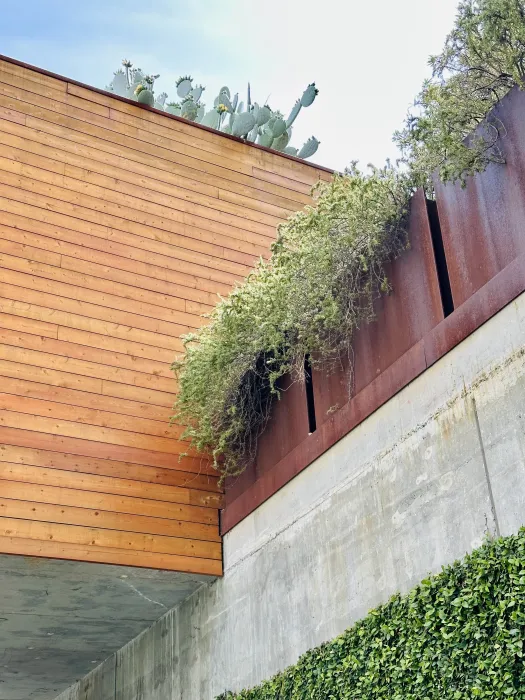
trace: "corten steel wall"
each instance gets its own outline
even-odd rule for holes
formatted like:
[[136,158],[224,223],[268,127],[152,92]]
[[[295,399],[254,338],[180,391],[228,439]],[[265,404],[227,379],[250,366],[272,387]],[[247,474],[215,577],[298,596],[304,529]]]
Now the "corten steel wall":
[[[492,115],[505,125],[507,135],[501,140],[507,165],[491,164],[484,173],[469,179],[466,187],[436,184],[436,203],[426,203],[421,191],[413,198],[409,228],[411,248],[392,264],[389,273],[394,292],[378,302],[376,321],[358,330],[354,341],[354,373],[350,381],[347,367],[328,376],[317,370],[312,374],[316,430],[310,435],[305,388],[297,385],[284,394],[261,441],[258,457],[253,467],[226,486],[226,505],[221,522],[223,533],[230,529],[384,403],[525,289],[525,97],[525,93],[515,89],[498,106]],[[348,400],[349,382],[352,387],[352,399]]]
[[459,306],[499,273],[516,258],[525,253],[525,93],[516,88],[492,112],[493,117],[505,125],[505,136],[500,140],[507,164],[492,164],[482,173],[468,180],[466,188],[462,189],[460,185],[443,185],[437,181],[437,201],[455,306]]
[[267,255],[279,223],[309,202],[311,185],[328,171],[270,152],[7,59],[0,61],[0,552],[216,574],[222,570],[218,515],[221,499],[215,472],[179,438],[181,429],[167,425],[176,386],[168,365],[182,348],[180,335],[200,326],[216,299],[247,273],[258,255]]

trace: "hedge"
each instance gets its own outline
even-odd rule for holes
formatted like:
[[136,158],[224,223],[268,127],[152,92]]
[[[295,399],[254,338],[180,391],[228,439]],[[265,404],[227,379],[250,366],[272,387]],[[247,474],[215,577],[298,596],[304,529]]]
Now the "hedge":
[[464,559],[444,568],[441,573],[425,579],[407,595],[396,595],[387,603],[373,610],[362,620],[333,640],[305,653],[296,664],[255,688],[235,694],[227,691],[216,700],[453,700],[525,698],[525,670],[523,658],[523,642],[525,638],[525,527],[516,535],[488,541]]

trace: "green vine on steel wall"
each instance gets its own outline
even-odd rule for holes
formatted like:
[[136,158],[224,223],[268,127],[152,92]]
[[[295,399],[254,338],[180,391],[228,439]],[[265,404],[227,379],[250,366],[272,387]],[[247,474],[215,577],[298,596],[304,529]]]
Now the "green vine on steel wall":
[[406,217],[412,192],[423,183],[429,189],[435,171],[444,180],[465,180],[467,175],[482,169],[491,161],[504,161],[499,137],[502,127],[485,115],[514,85],[522,86],[525,60],[525,9],[521,0],[468,0],[460,4],[456,23],[441,55],[430,59],[434,77],[426,82],[404,130],[395,136],[403,151],[404,168],[390,166],[363,174],[354,163],[343,175],[317,187],[315,206],[305,208],[281,226],[269,261],[261,260],[250,276],[213,310],[205,327],[185,339],[186,353],[172,365],[180,382],[174,409],[174,420],[187,426],[185,434],[194,446],[213,455],[214,464],[223,477],[239,473],[256,458],[257,441],[269,418],[272,402],[280,397],[280,379],[287,373],[296,381],[303,380],[305,356],[327,369],[350,357],[353,331],[372,317],[375,296],[388,290],[384,264],[401,253],[406,244]]
[[274,111],[266,104],[260,105],[256,102],[252,103],[250,83],[248,86],[246,103],[240,101],[238,93],[232,96],[228,86],[223,86],[214,100],[212,108],[207,111],[201,99],[205,88],[201,85],[193,85],[192,76],[181,76],[175,85],[179,102],[168,102],[168,95],[164,92],[155,98],[154,84],[159,75],[147,75],[139,68],[134,68],[130,60],[124,59],[122,63],[124,68],[115,72],[112,80],[106,89],[118,95],[138,102],[234,136],[304,159],[311,157],[317,150],[320,142],[313,136],[299,149],[289,145],[292,134],[293,125],[302,109],[310,106],[314,101],[318,93],[315,83],[309,84],[295,104],[286,120],[280,111]]
[[396,595],[387,603],[373,610],[362,620],[333,640],[305,653],[296,664],[255,688],[237,693],[224,693],[216,700],[476,700],[525,699],[525,667],[523,653],[525,637],[525,529],[516,535],[487,542],[463,560],[445,568],[442,572],[423,581],[406,596]]

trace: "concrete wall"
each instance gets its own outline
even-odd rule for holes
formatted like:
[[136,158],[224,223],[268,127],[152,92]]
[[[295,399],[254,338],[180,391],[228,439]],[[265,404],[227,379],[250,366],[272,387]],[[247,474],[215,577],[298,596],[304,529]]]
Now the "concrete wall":
[[[510,534],[525,521],[525,298],[523,294],[365,421],[230,532],[225,539],[225,578],[202,588],[112,657],[93,676],[59,697],[64,700],[209,700],[225,689],[235,690],[253,685],[295,661],[303,651],[335,636],[397,590],[407,591],[430,571],[435,571],[479,545],[486,534]],[[114,682],[107,694],[85,688],[103,682],[109,672]]]

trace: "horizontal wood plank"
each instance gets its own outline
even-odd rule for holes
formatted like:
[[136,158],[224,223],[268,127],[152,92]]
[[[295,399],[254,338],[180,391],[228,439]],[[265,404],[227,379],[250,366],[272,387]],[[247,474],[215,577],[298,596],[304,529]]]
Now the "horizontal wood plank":
[[87,562],[106,563],[120,565],[209,575],[217,577],[222,575],[222,562],[218,560],[211,560],[194,557],[161,554],[85,546],[72,545],[59,542],[52,542],[10,537],[0,537],[0,553],[12,554]]
[[311,186],[331,176],[321,169],[93,90],[0,57],[0,552],[220,575],[222,570],[218,512],[223,502],[222,486],[208,456],[197,453],[185,439],[182,427],[169,422],[177,384],[169,365],[184,351],[183,335],[203,326],[218,300],[248,274],[259,257],[267,258],[279,224],[311,201]]
[[2,445],[0,449],[0,461],[26,465],[60,469],[69,471],[127,479],[168,486],[184,486],[208,491],[222,492],[218,485],[218,476],[213,476],[206,473],[201,474],[151,467],[113,460],[108,460],[50,451],[13,445]]
[[110,548],[196,557],[208,559],[221,559],[221,547],[219,543],[131,532],[84,527],[76,525],[65,525],[57,522],[53,523],[3,517],[0,508],[0,536],[19,537],[44,541],[49,540],[79,545]]
[[11,445],[24,446],[59,452],[65,452],[75,455],[111,460],[119,460],[141,465],[179,470],[200,474],[216,474],[205,456],[197,458],[185,456],[181,459],[167,453],[161,453],[142,448],[125,448],[121,446],[68,437],[49,433],[44,433],[16,428],[5,427],[0,425],[0,451],[4,445]]
[[146,484],[128,479],[120,479],[55,469],[50,469],[0,461],[0,480],[11,481],[52,486],[63,488],[133,497],[210,508],[219,508],[222,502],[222,495],[190,488],[151,484]]
[[191,540],[201,540],[213,542],[220,542],[220,537],[215,526],[189,522],[123,514],[80,507],[61,506],[49,504],[42,504],[30,501],[10,499],[0,497],[0,518],[12,518],[49,523],[58,523],[66,525],[78,525],[90,528],[101,528],[105,530],[115,530],[180,538]]
[[10,481],[0,482],[2,489],[2,496],[6,498],[53,505],[88,508],[94,510],[101,510],[118,514],[125,514],[169,520],[199,523],[217,527],[218,523],[218,513],[214,509],[147,499],[116,495],[77,489]]

